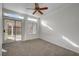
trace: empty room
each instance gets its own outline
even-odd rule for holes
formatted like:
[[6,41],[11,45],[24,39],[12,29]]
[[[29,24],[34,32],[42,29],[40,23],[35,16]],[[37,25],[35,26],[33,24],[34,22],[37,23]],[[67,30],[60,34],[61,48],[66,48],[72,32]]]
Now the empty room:
[[79,4],[77,3],[3,3],[2,6],[2,20],[0,20],[0,23],[3,23],[1,24],[0,25],[0,30],[1,34],[0,32],[0,37],[2,40],[2,56],[79,56]]

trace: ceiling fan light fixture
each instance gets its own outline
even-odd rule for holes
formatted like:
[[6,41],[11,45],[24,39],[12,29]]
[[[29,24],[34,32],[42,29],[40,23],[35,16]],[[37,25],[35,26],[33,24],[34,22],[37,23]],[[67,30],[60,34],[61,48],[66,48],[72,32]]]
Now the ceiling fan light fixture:
[[35,7],[33,9],[31,8],[27,8],[35,11],[32,13],[33,15],[37,13],[35,12],[37,12],[42,15],[45,14],[41,11],[46,10],[49,8],[47,7],[40,7],[38,3],[35,3]]

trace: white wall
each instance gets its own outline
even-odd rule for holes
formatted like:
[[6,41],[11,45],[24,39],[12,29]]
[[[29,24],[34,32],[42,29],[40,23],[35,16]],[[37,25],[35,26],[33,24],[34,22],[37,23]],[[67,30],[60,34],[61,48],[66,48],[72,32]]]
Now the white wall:
[[2,46],[2,4],[0,2],[0,57],[2,54],[2,50],[1,52]]
[[74,51],[78,53],[79,53],[79,4],[72,4],[68,6],[66,6],[64,7],[55,11],[50,11],[52,12],[48,14],[43,16],[42,18],[41,16],[41,23],[42,21],[41,27],[41,31],[40,36],[41,38],[50,42],[58,45],[63,47]]

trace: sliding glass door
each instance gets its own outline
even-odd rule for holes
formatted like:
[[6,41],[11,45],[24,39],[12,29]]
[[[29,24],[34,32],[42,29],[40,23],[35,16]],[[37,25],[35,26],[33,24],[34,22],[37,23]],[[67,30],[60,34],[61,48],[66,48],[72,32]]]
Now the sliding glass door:
[[15,31],[16,41],[17,41],[21,40],[22,36],[21,34],[22,32],[22,28],[21,21],[17,21],[15,22],[16,24],[14,28],[15,28],[15,30],[14,33]]
[[21,24],[22,26],[22,22],[20,21],[7,19],[4,19],[4,31],[3,29],[4,34],[4,38],[3,42],[6,43],[17,41],[22,40],[21,37],[22,39],[22,30],[21,30],[22,28]]

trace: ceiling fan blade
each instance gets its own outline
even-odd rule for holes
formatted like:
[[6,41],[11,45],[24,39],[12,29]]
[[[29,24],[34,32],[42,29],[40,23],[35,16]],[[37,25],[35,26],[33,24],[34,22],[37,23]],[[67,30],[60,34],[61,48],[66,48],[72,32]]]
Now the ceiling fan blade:
[[39,10],[37,11],[41,14],[42,14],[44,13]]
[[34,14],[38,11],[36,10],[32,13]]
[[47,7],[43,7],[45,8],[39,8],[39,10],[45,10],[49,8]]
[[37,3],[35,3],[35,8],[39,8],[39,4]]
[[30,10],[34,10],[36,9],[30,8],[25,8]]

